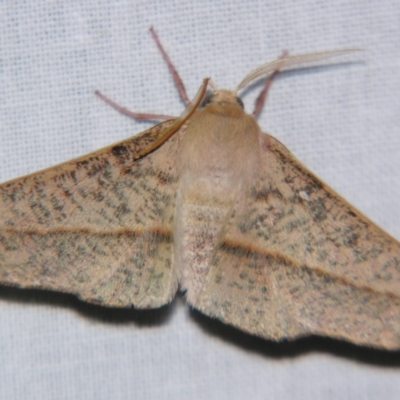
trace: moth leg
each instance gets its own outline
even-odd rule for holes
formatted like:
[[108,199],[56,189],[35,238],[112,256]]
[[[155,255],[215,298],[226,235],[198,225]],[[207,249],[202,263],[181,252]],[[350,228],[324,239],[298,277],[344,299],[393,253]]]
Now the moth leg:
[[[253,113],[252,112],[253,116],[257,116],[261,110],[264,105],[266,97],[273,80],[274,80],[275,76],[279,73],[279,69],[277,69],[267,78],[263,87],[256,101]],[[288,56],[288,52],[287,50],[283,50],[281,55],[278,59],[282,59]]]
[[151,27],[150,32],[167,65],[169,69],[179,93],[182,99],[186,105],[190,105],[190,100],[187,95],[183,82],[180,77],[177,71],[168,55],[164,49],[153,27]]
[[167,115],[147,113],[137,113],[119,105],[97,90],[96,89],[95,94],[106,103],[115,109],[119,112],[130,117],[132,117],[137,120],[163,120],[174,119],[177,117]]

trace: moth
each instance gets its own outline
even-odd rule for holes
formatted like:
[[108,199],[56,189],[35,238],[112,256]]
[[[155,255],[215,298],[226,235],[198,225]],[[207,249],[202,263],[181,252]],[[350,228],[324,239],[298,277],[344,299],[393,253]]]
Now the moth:
[[[377,348],[400,349],[400,244],[349,204],[305,167],[275,138],[262,132],[253,115],[247,114],[237,92],[261,76],[273,76],[278,70],[346,53],[338,51],[295,56],[282,55],[280,59],[263,65],[246,76],[235,90],[218,89],[210,79],[205,79],[193,101],[189,101],[179,77],[153,30],[152,34],[172,73],[187,107],[180,117],[155,116],[165,121],[131,138],[76,159],[2,184],[0,188],[0,284],[27,288],[39,288],[71,293],[85,301],[111,307],[158,308],[170,302],[178,290],[184,291],[189,304],[203,313],[262,338],[279,341],[313,334],[327,336]],[[106,102],[123,112],[139,118],[154,117],[154,115],[130,113],[99,93]],[[262,105],[269,79],[257,104]],[[212,87],[212,96],[205,97],[207,85]]]

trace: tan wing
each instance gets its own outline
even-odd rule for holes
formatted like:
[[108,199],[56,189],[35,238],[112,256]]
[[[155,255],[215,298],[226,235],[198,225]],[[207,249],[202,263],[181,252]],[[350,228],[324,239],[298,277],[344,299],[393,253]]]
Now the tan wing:
[[400,244],[356,210],[297,161],[285,147],[269,135],[262,135],[262,160],[260,168],[260,179],[249,194],[246,212],[237,215],[228,222],[218,246],[204,287],[194,306],[203,312],[246,331],[265,338],[277,340],[315,334],[345,339],[356,343],[385,348],[400,348]]
[[171,264],[172,226],[177,180],[175,160],[179,138],[185,128],[179,131],[162,146],[145,157],[135,160],[136,156],[157,141],[174,122],[170,121],[158,125],[135,137],[61,165],[11,181],[0,186],[0,283],[22,287],[31,287],[57,290],[76,294],[84,300],[110,306],[133,306],[141,308],[159,307],[171,300],[177,290],[177,280],[173,273]]

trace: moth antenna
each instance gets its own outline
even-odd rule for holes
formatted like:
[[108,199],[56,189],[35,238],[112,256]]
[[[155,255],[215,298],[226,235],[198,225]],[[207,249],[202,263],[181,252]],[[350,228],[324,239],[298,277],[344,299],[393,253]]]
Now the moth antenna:
[[[279,69],[277,69],[268,77],[267,78],[265,82],[262,90],[257,98],[253,112],[253,116],[257,116],[261,110],[265,103],[265,99],[274,79],[279,72]],[[287,50],[283,50],[281,55],[278,59],[282,59],[288,56],[288,52]]]
[[182,80],[179,75],[171,60],[161,43],[158,36],[153,27],[149,28],[151,35],[163,57],[169,69],[179,93],[182,99],[186,105],[190,105],[190,99],[189,99],[184,85]]
[[150,145],[145,147],[142,151],[135,154],[135,159],[138,159],[148,154],[159,147],[177,131],[190,117],[196,110],[205,94],[208,84],[209,78],[205,78],[202,83],[198,91],[193,99],[189,104],[181,115],[173,120],[173,123],[158,136]]
[[279,70],[287,70],[300,65],[322,61],[327,59],[344,55],[354,52],[364,50],[362,49],[346,49],[342,50],[336,50],[290,56],[275,60],[262,65],[249,73],[235,88],[235,93],[247,86],[252,81],[263,75],[269,74]]

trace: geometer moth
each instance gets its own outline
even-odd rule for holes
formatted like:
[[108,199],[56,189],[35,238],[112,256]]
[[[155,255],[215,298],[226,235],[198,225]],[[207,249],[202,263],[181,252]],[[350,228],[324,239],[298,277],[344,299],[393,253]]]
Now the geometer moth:
[[[180,79],[152,30],[182,96],[188,105],[181,117],[169,119],[134,137],[54,167],[0,185],[0,282],[6,285],[57,290],[74,294],[85,301],[116,307],[155,308],[170,302],[178,289],[186,292],[188,302],[203,313],[263,338],[275,340],[289,339],[312,334],[330,336],[369,346],[390,349],[400,349],[400,244],[350,205],[304,166],[276,139],[262,132],[252,115],[246,113],[237,92],[258,78],[295,65],[344,54],[347,50],[296,56],[283,56],[254,70],[232,91],[217,88],[210,80],[205,79],[193,101],[189,102]],[[153,116],[131,113],[99,95],[122,112],[141,118]],[[214,90],[211,96],[204,96],[208,85]],[[264,90],[257,107],[263,104]]]

